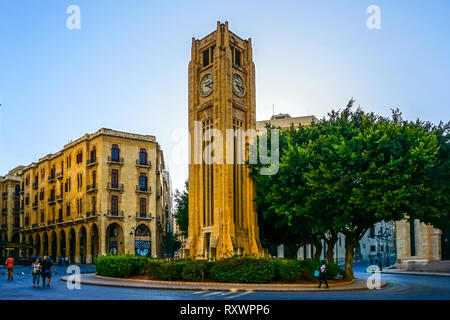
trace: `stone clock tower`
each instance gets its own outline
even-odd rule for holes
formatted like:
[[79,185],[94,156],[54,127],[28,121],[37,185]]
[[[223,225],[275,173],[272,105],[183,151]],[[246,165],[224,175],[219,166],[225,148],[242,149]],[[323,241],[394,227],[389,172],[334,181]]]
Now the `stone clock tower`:
[[[217,22],[217,29],[200,40],[193,38],[189,68],[189,122],[190,144],[189,183],[189,221],[188,238],[186,244],[186,255],[196,259],[217,259],[234,255],[254,255],[258,256],[262,254],[256,213],[253,201],[254,197],[254,186],[249,174],[249,170],[246,165],[236,159],[240,153],[236,151],[241,144],[244,158],[248,159],[248,151],[234,133],[256,128],[255,109],[255,69],[252,57],[251,39],[245,40],[228,30],[228,21],[223,24]],[[227,139],[227,131],[233,134]],[[247,143],[249,138],[243,138]]]

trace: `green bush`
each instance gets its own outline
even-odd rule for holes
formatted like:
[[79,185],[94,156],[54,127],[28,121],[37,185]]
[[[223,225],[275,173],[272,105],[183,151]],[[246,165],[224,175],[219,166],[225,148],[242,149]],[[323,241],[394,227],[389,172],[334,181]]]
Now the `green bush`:
[[[150,278],[156,280],[161,280],[172,281],[176,280],[193,281],[205,281],[210,280],[219,282],[236,283],[266,283],[277,280],[289,283],[300,279],[310,281],[314,280],[314,272],[320,268],[321,262],[317,260],[272,259],[244,257],[235,257],[212,261],[190,260],[166,261],[131,255],[109,255],[96,258],[94,262],[96,266],[98,275],[104,276],[125,278],[145,274]],[[336,264],[327,264],[327,278],[334,278],[339,274],[343,274],[343,270]]]
[[120,277],[125,278],[135,276],[141,274],[142,270],[144,266],[147,262],[147,258],[133,255],[107,255],[97,257],[94,262],[96,266],[97,274],[103,276],[116,277]]
[[191,261],[186,261],[183,267],[182,274],[182,276],[183,280],[190,281],[203,281],[208,277],[212,262],[189,260]]
[[271,259],[262,259],[242,257],[234,257],[232,258],[222,259],[214,262],[210,270],[210,276],[212,280],[220,282],[237,283],[266,283],[272,281],[275,277],[276,266]]

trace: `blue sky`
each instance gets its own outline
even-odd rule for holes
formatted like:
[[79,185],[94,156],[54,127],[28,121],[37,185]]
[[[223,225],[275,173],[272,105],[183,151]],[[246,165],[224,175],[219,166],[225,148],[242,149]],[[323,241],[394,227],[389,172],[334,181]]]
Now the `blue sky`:
[[[343,107],[352,96],[365,110],[387,115],[397,106],[409,120],[419,118],[436,122],[450,119],[450,40],[450,1],[379,1],[375,0],[307,1],[226,1],[62,0],[31,1],[19,0],[0,0],[0,175],[20,164],[28,164],[49,153],[60,150],[68,141],[104,127],[156,136],[164,151],[175,187],[182,187],[187,175],[187,166],[172,163],[174,142],[172,138],[173,130],[187,128],[187,66],[190,59],[191,37],[200,38],[214,30],[218,21],[229,21],[230,29],[244,38],[252,37],[256,69],[257,120],[270,119],[273,103],[276,113],[285,112],[295,116],[314,114],[321,118],[333,108]],[[81,8],[81,30],[66,29],[67,6],[75,4]],[[368,5],[378,5],[381,10],[381,30],[369,30],[366,26]]]

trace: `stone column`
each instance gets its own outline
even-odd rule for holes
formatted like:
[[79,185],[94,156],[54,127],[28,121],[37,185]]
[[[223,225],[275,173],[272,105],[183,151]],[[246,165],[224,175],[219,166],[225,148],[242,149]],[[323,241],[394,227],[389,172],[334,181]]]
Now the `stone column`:
[[57,240],[57,247],[56,258],[58,258],[61,254],[61,230],[58,234],[57,232],[56,242]]
[[[65,244],[65,256],[70,258],[70,229],[66,230],[65,231],[65,239],[66,237]],[[73,263],[72,261],[69,262]]]
[[92,254],[93,256],[92,250],[91,239],[92,235],[90,231],[89,233],[89,230],[86,230],[86,250],[85,248],[86,256],[86,264],[92,264]]
[[79,235],[80,230],[78,229],[79,230],[75,230],[75,240],[76,238],[75,245],[75,263],[77,264],[81,263],[80,248],[80,233]]

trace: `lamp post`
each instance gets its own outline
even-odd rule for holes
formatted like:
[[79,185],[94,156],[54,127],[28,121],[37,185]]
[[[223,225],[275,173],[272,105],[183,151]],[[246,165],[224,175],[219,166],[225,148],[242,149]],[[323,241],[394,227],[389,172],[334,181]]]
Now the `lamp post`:
[[374,234],[375,238],[377,238],[378,242],[378,252],[380,252],[380,245],[382,240],[384,240],[386,244],[387,263],[387,267],[388,266],[390,265],[389,252],[388,246],[389,247],[388,241],[389,241],[392,235],[390,229],[386,228],[384,231],[380,230],[379,229],[378,234]]

